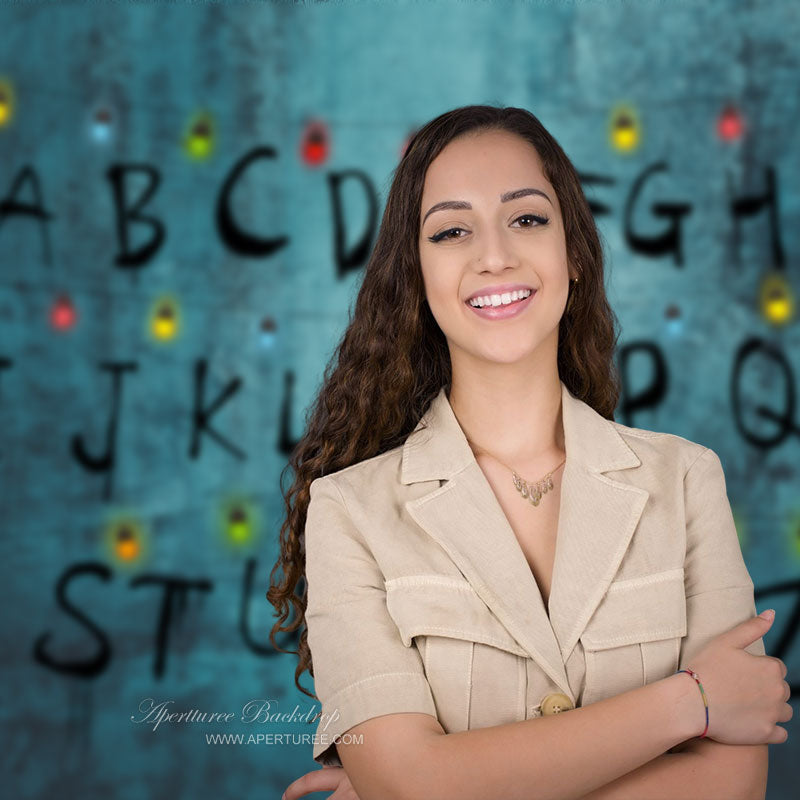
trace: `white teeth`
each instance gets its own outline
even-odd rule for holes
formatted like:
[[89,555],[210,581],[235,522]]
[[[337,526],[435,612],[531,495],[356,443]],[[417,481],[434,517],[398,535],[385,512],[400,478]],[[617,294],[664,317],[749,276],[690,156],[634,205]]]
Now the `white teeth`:
[[494,294],[481,297],[476,297],[469,300],[469,304],[474,307],[478,308],[486,306],[491,306],[495,307],[508,304],[527,297],[531,294],[531,290],[517,290],[500,294]]

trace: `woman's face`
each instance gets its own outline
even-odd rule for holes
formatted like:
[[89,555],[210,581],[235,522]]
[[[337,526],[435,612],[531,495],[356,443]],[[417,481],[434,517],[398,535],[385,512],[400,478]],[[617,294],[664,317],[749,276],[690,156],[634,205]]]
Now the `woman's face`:
[[[464,356],[511,364],[551,348],[557,354],[558,325],[566,305],[570,277],[575,274],[568,266],[565,238],[558,198],[551,184],[545,179],[537,151],[529,142],[510,132],[494,131],[464,136],[449,143],[428,167],[421,204],[420,260],[427,299],[433,315],[448,341],[452,359]],[[492,305],[481,310],[471,307],[467,299],[488,296]],[[504,195],[529,188],[545,194],[535,193],[503,200]],[[433,208],[453,200],[463,207]],[[520,289],[530,296],[511,295],[511,291]]]

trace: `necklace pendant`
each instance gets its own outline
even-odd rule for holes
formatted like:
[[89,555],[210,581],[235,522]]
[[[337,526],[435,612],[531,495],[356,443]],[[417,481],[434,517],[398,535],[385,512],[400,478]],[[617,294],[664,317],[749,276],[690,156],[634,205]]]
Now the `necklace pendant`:
[[554,485],[552,475],[553,470],[538,481],[532,484],[527,481],[523,478],[514,470],[506,465],[503,465],[512,470],[512,478],[514,486],[523,498],[529,500],[532,505],[538,506],[544,494],[554,489]]

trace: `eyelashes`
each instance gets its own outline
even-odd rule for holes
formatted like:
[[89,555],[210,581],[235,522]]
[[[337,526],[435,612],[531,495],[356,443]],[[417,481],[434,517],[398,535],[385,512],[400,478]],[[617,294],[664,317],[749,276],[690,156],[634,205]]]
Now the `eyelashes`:
[[[448,240],[462,238],[461,236],[452,237],[448,234],[458,231],[464,231],[459,227],[453,227],[432,236],[427,237],[429,242],[437,243],[443,240]],[[537,214],[523,214],[516,218],[514,222],[524,219],[531,219],[536,221],[539,225],[525,225],[524,228],[532,228],[542,226],[548,224],[549,220],[548,216]]]

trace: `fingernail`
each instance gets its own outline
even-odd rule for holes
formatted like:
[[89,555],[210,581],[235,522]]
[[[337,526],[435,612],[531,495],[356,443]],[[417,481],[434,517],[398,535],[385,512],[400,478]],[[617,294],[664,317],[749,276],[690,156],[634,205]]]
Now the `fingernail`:
[[775,614],[775,610],[773,609],[769,609],[762,612],[759,616],[761,617],[769,620],[773,619]]

